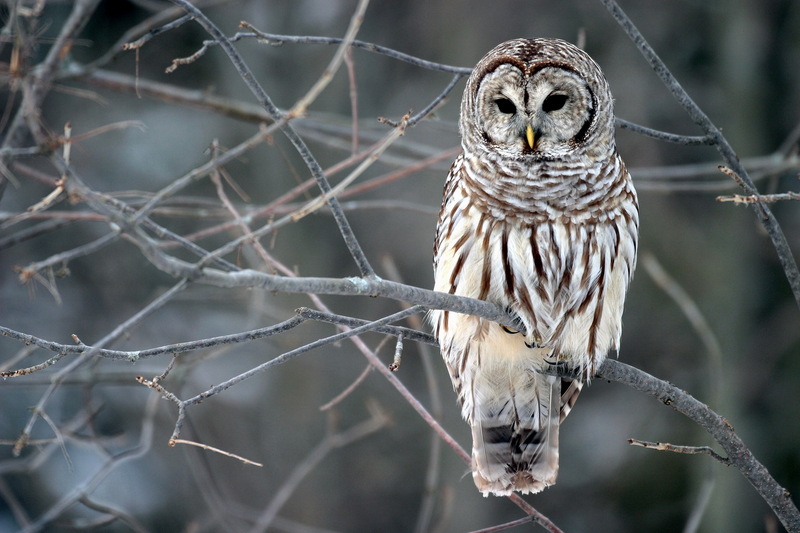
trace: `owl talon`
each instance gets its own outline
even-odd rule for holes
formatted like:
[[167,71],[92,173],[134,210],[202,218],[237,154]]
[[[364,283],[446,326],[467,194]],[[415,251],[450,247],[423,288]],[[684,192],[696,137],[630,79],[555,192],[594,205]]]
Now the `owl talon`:
[[505,308],[506,313],[512,317],[512,323],[515,327],[511,327],[501,324],[500,323],[501,328],[508,334],[516,334],[521,332],[525,330],[525,325],[519,315],[509,307]]

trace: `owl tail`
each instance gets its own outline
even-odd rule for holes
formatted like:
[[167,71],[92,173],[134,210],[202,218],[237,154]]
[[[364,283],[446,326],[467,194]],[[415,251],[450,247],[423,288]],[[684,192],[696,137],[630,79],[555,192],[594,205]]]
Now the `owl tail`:
[[504,384],[492,379],[475,381],[473,390],[477,398],[483,388],[486,392],[476,404],[471,423],[473,442],[473,479],[478,489],[485,495],[492,494],[500,496],[507,495],[514,491],[522,493],[536,493],[555,483],[558,471],[559,451],[559,423],[568,414],[583,385],[579,382],[527,371],[516,375],[506,375]]

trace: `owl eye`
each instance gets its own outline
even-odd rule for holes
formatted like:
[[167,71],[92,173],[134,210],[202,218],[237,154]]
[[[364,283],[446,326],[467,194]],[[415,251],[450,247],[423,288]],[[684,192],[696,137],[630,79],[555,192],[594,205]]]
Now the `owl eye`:
[[542,110],[547,113],[558,110],[562,109],[568,100],[568,96],[564,94],[550,94],[544,101],[542,105]]
[[502,113],[507,114],[512,114],[516,113],[516,107],[510,99],[504,98],[499,98],[493,101],[497,106],[498,110]]

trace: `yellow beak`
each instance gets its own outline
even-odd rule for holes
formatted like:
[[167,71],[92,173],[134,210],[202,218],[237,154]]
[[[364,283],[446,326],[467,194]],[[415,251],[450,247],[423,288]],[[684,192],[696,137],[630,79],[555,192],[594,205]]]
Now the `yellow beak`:
[[535,140],[535,134],[533,129],[531,125],[526,126],[525,134],[526,140],[528,144],[528,146],[532,149],[534,148]]

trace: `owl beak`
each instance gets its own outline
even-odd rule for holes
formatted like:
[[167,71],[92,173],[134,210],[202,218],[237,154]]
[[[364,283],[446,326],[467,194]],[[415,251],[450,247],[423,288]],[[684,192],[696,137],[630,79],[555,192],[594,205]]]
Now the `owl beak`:
[[535,133],[531,125],[527,125],[525,132],[525,137],[528,145],[530,149],[533,149],[535,144]]

